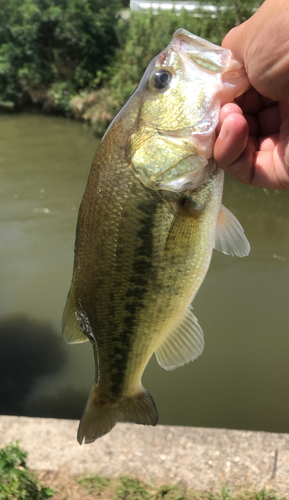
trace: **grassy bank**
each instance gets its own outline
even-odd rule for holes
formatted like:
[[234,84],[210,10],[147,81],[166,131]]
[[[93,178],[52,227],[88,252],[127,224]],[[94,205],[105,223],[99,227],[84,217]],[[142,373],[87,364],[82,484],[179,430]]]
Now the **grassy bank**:
[[263,490],[259,492],[242,490],[238,492],[230,492],[228,488],[223,487],[220,492],[201,491],[189,490],[183,484],[158,486],[146,483],[136,478],[121,476],[117,478],[101,477],[95,475],[87,477],[70,475],[68,471],[40,471],[32,473],[27,466],[27,453],[16,444],[10,444],[0,450],[0,500],[47,500],[51,498],[55,500],[91,500],[95,499],[104,500],[220,500],[289,500],[277,495],[272,491]]
[[228,31],[241,22],[245,21],[262,2],[262,0],[250,0],[246,2],[233,2],[229,0],[214,0],[217,8],[216,17],[212,17],[208,11],[200,7],[198,15],[194,16],[183,10],[178,16],[174,12],[164,11],[158,14],[154,14],[150,11],[142,13],[136,12],[131,12],[129,17],[119,19],[116,28],[118,44],[113,56],[109,59],[109,63],[99,72],[96,80],[99,84],[95,88],[89,87],[70,98],[69,105],[70,111],[73,117],[86,121],[92,128],[95,134],[101,136],[105,131],[112,119],[133,93],[150,61],[168,45],[175,30],[181,27],[216,44],[221,45],[222,40]]
[[248,491],[242,490],[238,492],[232,492],[225,486],[218,492],[189,490],[184,485],[168,485],[158,486],[151,484],[147,484],[135,478],[125,476],[116,478],[105,478],[96,476],[86,477],[74,477],[62,475],[61,473],[53,473],[42,473],[42,478],[50,484],[54,490],[55,494],[54,500],[91,500],[95,499],[104,500],[207,500],[288,500],[289,498],[278,496],[272,491]]
[[233,27],[247,19],[262,2],[262,0],[248,0],[240,2],[229,0],[214,0],[217,10],[214,18],[202,5],[207,0],[201,0],[201,4],[197,17],[184,10],[178,16],[174,12],[164,11],[156,15],[151,12],[141,13],[127,11],[125,16],[121,14],[121,0],[85,0],[16,0],[12,2],[0,0],[0,107],[8,109],[17,109],[30,104],[50,113],[59,113],[85,121],[90,124],[97,135],[102,135],[109,123],[137,86],[145,69],[152,58],[168,44],[174,31],[180,26],[219,45],[226,33]]

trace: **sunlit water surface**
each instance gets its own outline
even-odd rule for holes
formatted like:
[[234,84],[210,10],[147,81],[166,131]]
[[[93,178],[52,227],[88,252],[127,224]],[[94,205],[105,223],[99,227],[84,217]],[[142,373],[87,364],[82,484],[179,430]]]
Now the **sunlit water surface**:
[[[80,417],[94,377],[92,350],[90,344],[67,346],[61,338],[61,317],[72,274],[74,237],[78,209],[85,186],[97,141],[81,124],[56,117],[21,114],[19,115],[0,115],[0,413],[71,418]],[[194,302],[194,311],[205,333],[205,351],[198,360],[172,372],[162,371],[153,357],[144,373],[143,384],[153,394],[160,416],[160,423],[289,432],[289,193],[250,188],[226,177],[223,202],[239,219],[251,244],[250,257],[241,259],[214,252],[210,270]]]

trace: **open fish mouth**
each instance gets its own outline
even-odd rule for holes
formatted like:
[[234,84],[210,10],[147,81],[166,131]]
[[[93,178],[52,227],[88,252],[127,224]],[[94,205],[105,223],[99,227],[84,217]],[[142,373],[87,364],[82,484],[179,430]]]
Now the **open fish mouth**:
[[180,55],[181,58],[190,59],[197,65],[204,69],[214,73],[221,73],[225,71],[231,56],[229,51],[224,50],[224,49],[181,28],[174,33],[170,44]]

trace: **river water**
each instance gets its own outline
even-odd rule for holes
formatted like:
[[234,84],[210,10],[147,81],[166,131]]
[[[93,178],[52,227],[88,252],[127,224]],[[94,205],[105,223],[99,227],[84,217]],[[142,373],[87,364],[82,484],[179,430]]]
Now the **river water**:
[[[0,115],[0,413],[65,418],[80,418],[94,377],[92,347],[88,344],[67,346],[61,338],[61,317],[72,274],[74,237],[78,209],[85,186],[97,140],[79,123],[60,118],[26,114],[12,115]],[[194,303],[194,311],[205,333],[205,351],[198,360],[172,372],[163,371],[152,357],[143,377],[143,384],[154,397],[162,424],[188,425],[289,432],[289,232],[289,193],[260,190],[243,185],[226,177],[223,203],[239,219],[251,244],[251,255],[246,258],[229,257],[214,251],[211,267]]]

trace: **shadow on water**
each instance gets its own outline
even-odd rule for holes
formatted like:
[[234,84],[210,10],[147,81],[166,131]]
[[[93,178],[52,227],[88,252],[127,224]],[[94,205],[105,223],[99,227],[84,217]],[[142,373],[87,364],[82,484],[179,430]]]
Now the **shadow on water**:
[[61,389],[56,393],[43,394],[43,396],[39,395],[30,402],[26,409],[26,415],[36,417],[71,419],[79,419],[83,412],[88,396],[83,390],[74,388],[70,385]]
[[54,332],[50,325],[47,323],[30,319],[24,315],[19,315],[3,318],[0,322],[0,376],[1,380],[0,391],[0,413],[5,414],[23,415],[27,413],[25,403],[27,398],[38,379],[44,375],[50,375],[60,371],[66,359],[66,353],[62,338]]
[[54,386],[53,391],[37,391],[34,395],[34,389],[38,382],[46,376],[57,375],[61,378],[63,366],[67,360],[67,352],[63,339],[52,328],[48,323],[30,319],[24,315],[18,315],[0,319],[0,414],[40,417],[77,419],[81,416],[87,397],[83,390],[75,388],[70,385],[58,388]]

